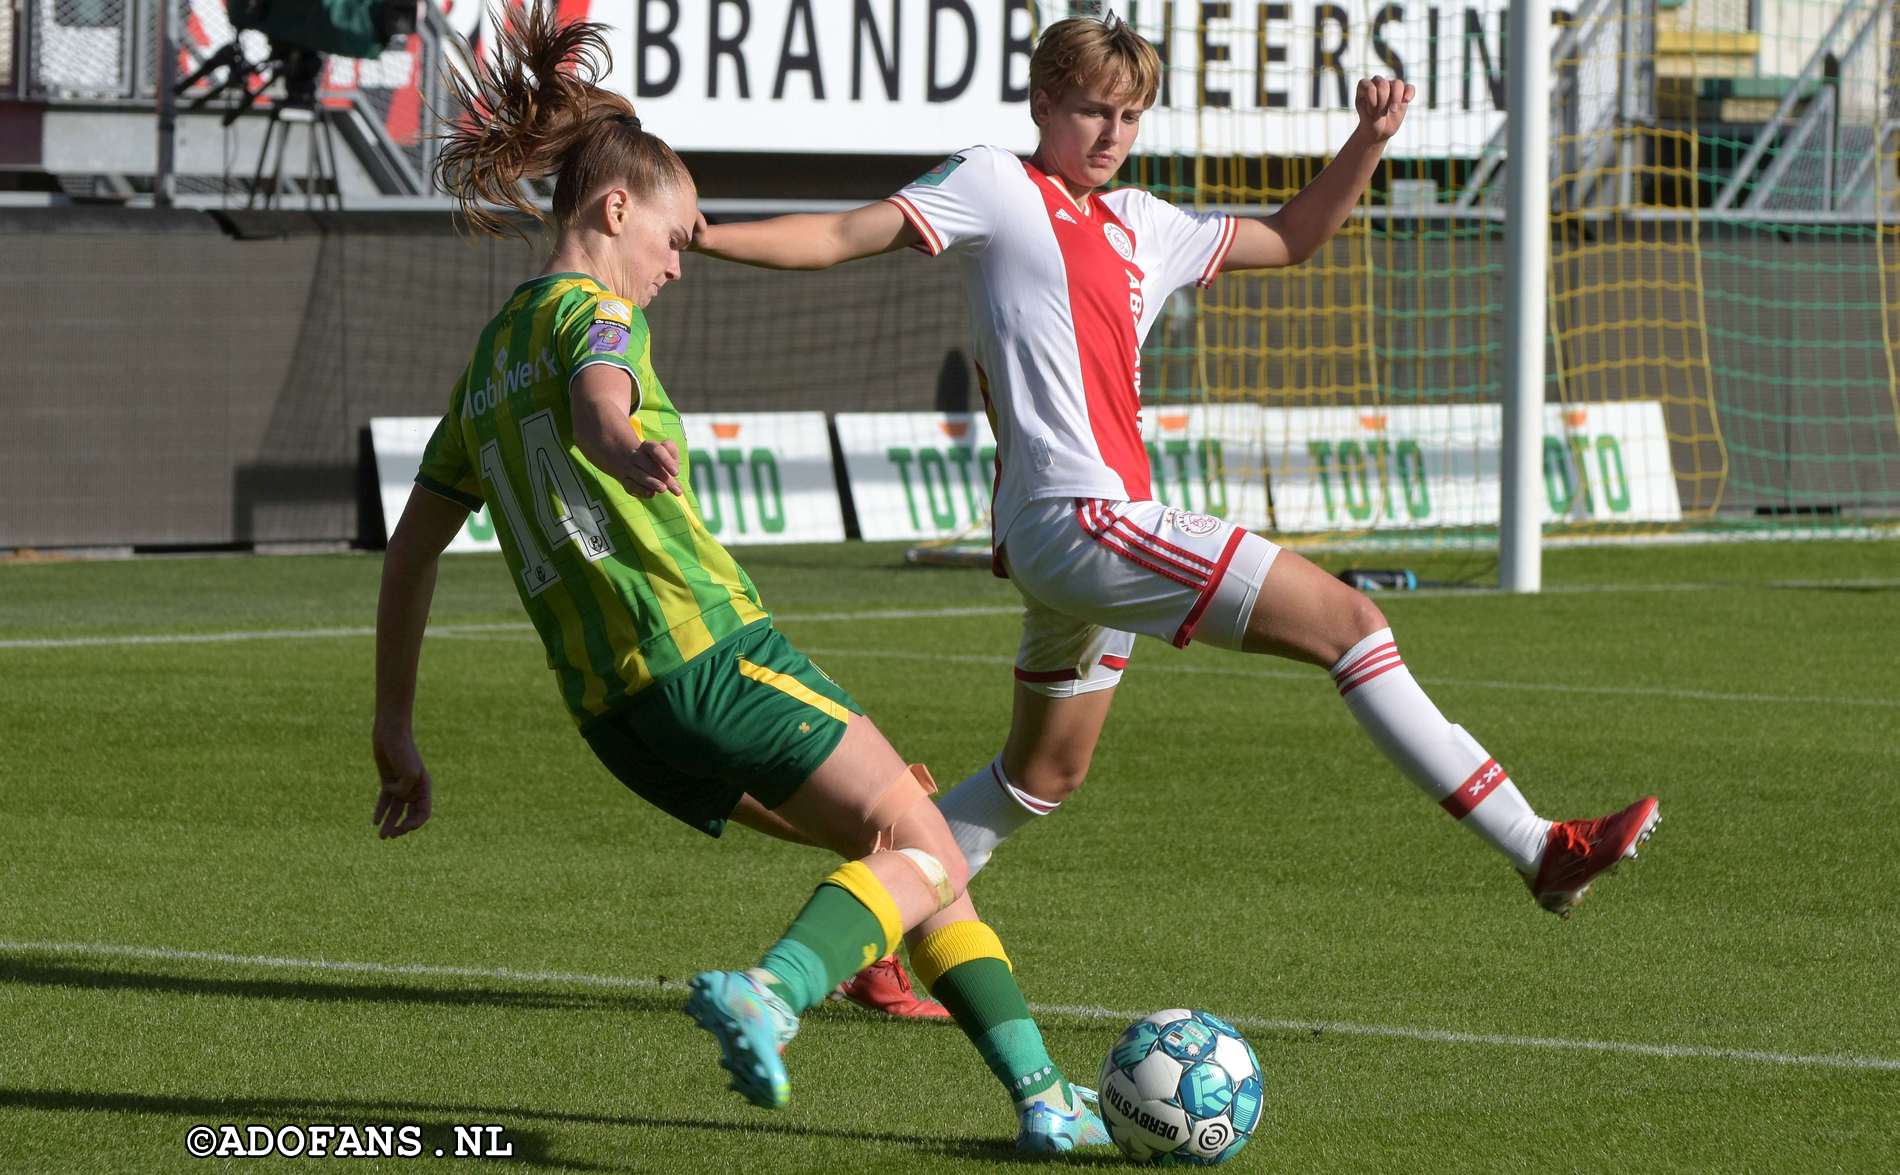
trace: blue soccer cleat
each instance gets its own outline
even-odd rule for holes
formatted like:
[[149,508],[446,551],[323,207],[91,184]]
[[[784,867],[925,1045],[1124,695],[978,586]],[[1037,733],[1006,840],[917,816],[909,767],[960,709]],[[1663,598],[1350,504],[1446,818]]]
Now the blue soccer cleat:
[[1033,1102],[1020,1111],[1020,1124],[1016,1147],[1020,1151],[1035,1153],[1063,1153],[1084,1146],[1109,1145],[1111,1140],[1106,1127],[1096,1111],[1096,1092],[1074,1085],[1068,1085],[1068,1100],[1071,1108],[1064,1110],[1041,1100]]
[[753,1104],[768,1109],[783,1108],[790,1100],[790,1081],[780,1053],[797,1032],[798,1020],[783,1001],[744,972],[706,971],[692,977],[686,1010],[698,1025],[715,1035],[721,1050],[720,1066],[732,1075],[730,1086]]

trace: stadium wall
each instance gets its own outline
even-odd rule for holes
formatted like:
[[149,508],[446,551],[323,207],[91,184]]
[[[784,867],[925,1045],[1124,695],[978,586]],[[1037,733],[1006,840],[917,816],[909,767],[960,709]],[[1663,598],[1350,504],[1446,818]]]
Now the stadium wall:
[[[0,440],[0,548],[380,542],[382,531],[364,432],[371,417],[440,414],[479,329],[511,289],[540,265],[540,246],[461,237],[441,212],[321,215],[59,208],[0,211],[0,343],[17,361],[7,379]],[[689,259],[686,277],[651,309],[660,371],[670,390],[690,409],[972,407],[960,294],[950,274],[898,255],[819,274],[771,274],[738,266]]]
[[[508,292],[540,263],[539,245],[461,237],[442,213],[245,214],[74,207],[0,210],[0,343],[10,357],[0,438],[0,548],[381,542],[382,527],[365,432],[370,417],[439,414],[475,334]],[[969,410],[977,406],[955,267],[901,253],[815,274],[780,274],[689,258],[685,279],[651,307],[661,378],[687,410]],[[1728,449],[1725,513],[1807,509],[1836,500],[1895,500],[1900,473],[1891,459],[1892,391],[1821,369],[1835,353],[1846,363],[1884,349],[1878,270],[1866,264],[1864,241],[1764,232],[1742,240],[1728,233],[1714,286],[1735,292],[1706,304],[1720,411],[1756,425]],[[1416,284],[1375,274],[1371,300],[1390,314],[1375,341],[1389,352],[1375,380],[1387,403],[1496,399],[1488,347],[1432,337],[1451,321],[1405,313]],[[1593,399],[1585,369],[1641,355],[1644,397],[1693,399],[1702,365],[1682,362],[1681,343],[1635,323],[1606,325],[1595,353],[1573,356],[1572,398]],[[1329,363],[1278,363],[1277,354],[1325,353],[1315,340],[1283,337],[1269,314],[1242,347],[1263,358],[1238,386],[1274,386],[1267,403],[1328,403]],[[1849,270],[1868,288],[1800,321],[1763,324],[1747,288]],[[1443,271],[1430,239],[1379,244],[1385,274]],[[1455,278],[1459,305],[1496,305],[1497,274],[1483,267]],[[1149,390],[1197,395],[1154,374]],[[1445,355],[1430,365],[1391,356]],[[1679,319],[1659,305],[1654,320]]]

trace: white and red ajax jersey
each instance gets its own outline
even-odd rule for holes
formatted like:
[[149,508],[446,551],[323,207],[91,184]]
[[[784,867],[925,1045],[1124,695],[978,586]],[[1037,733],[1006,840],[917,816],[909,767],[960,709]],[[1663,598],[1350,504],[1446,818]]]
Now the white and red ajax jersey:
[[1148,461],[1140,433],[1140,347],[1168,295],[1191,283],[1211,283],[1232,243],[1235,224],[1224,214],[1190,214],[1136,187],[1092,194],[1079,205],[1056,179],[1001,148],[978,146],[956,153],[889,199],[914,226],[931,256],[949,252],[960,257],[976,344],[979,381],[998,445],[998,470],[993,507],[994,534],[1000,543],[1024,503],[1054,496],[1138,501],[1152,498]]

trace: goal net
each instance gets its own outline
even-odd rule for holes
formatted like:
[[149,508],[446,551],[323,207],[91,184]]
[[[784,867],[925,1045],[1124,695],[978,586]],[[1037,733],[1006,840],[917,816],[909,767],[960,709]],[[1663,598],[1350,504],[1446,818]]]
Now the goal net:
[[[1893,200],[1900,181],[1900,39],[1890,5],[1869,0],[1582,0],[1552,13],[1549,176],[1551,218],[1543,475],[1546,542],[1732,537],[1891,536],[1900,512],[1900,251]],[[1182,204],[1258,215],[1294,197],[1354,130],[1353,84],[1368,74],[1400,75],[1418,88],[1409,116],[1354,220],[1313,260],[1287,270],[1234,274],[1168,304],[1142,356],[1151,462],[1160,496],[1267,528],[1288,545],[1496,549],[1503,367],[1507,0],[1404,4],[1372,0],[1118,0],[1114,9],[1159,48],[1167,67],[1162,97],[1145,119],[1132,179]]]

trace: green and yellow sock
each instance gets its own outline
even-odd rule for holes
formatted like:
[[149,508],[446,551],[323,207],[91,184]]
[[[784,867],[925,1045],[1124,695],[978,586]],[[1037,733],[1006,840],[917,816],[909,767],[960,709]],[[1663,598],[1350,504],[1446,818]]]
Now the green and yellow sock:
[[798,1014],[822,1001],[837,984],[885,955],[902,934],[902,922],[894,901],[870,867],[853,860],[827,876],[786,931],[753,972]]
[[912,947],[911,968],[920,982],[945,1006],[1019,1106],[1035,1100],[1050,1100],[1051,1091],[1066,1109],[1068,1090],[1066,1078],[1051,1060],[997,936],[987,924],[972,919],[940,928]]

